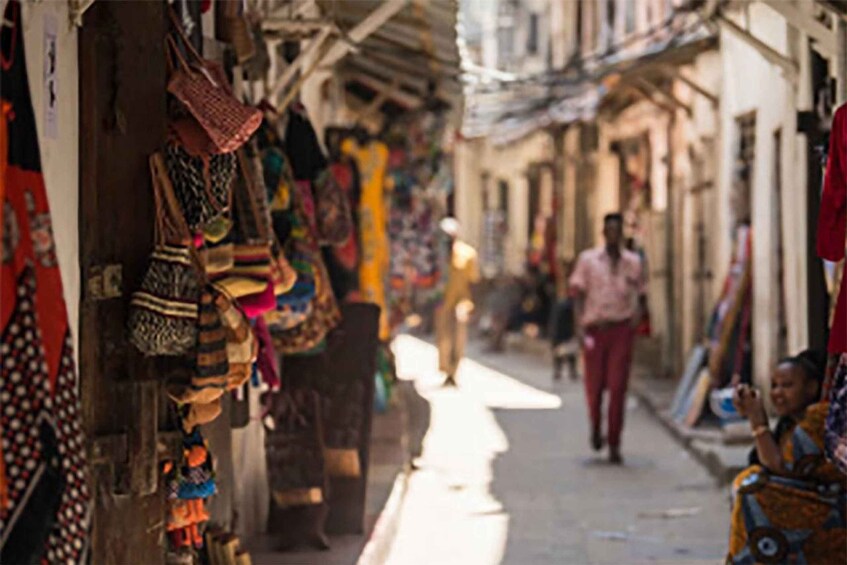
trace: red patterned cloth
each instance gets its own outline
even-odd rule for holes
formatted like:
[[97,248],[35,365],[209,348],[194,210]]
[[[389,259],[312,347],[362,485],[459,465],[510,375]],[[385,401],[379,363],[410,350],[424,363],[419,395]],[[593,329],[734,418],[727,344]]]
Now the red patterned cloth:
[[71,341],[51,226],[51,219],[41,169],[39,147],[26,70],[20,3],[11,0],[6,7],[0,42],[0,87],[7,137],[5,165],[0,183],[4,188],[2,204],[2,264],[0,271],[0,428],[4,474],[8,500],[0,512],[0,562],[84,563],[88,537],[88,494],[85,479],[84,441],[81,426]]
[[[845,236],[847,236],[847,105],[843,105],[836,111],[831,129],[829,150],[817,231],[817,245],[818,253],[822,258],[832,261],[842,261],[845,257]],[[828,347],[830,353],[840,353],[847,352],[847,277],[842,282],[836,306]]]

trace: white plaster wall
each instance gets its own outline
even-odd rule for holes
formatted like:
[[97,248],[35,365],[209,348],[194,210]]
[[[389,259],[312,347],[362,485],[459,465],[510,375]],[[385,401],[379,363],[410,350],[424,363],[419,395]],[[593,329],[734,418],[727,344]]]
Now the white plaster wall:
[[[775,209],[773,205],[773,173],[774,153],[773,134],[780,127],[782,131],[782,196],[788,326],[789,330],[789,346],[794,352],[809,340],[805,320],[806,297],[805,257],[806,209],[806,168],[802,142],[796,132],[797,94],[795,88],[779,69],[765,60],[757,51],[727,30],[721,32],[722,73],[724,77],[720,118],[720,169],[718,193],[719,228],[723,235],[718,247],[719,280],[723,279],[731,255],[730,194],[732,179],[732,165],[737,143],[736,117],[751,111],[756,111],[756,159],[753,179],[752,214],[754,244],[753,259],[754,294],[753,305],[754,378],[761,386],[766,386],[776,353],[776,314],[777,310]],[[764,5],[751,4],[748,19],[752,33],[781,53],[788,54],[788,27],[784,19]]]
[[[698,303],[702,300],[703,315],[707,317],[714,304],[714,294],[708,281],[697,281],[697,270],[721,271],[714,262],[712,250],[720,234],[715,227],[715,217],[712,206],[716,189],[716,142],[718,118],[718,108],[707,98],[697,93],[680,80],[674,83],[675,95],[692,109],[692,115],[687,118],[680,112],[672,143],[675,182],[681,201],[675,211],[681,215],[678,236],[682,239],[677,249],[682,255],[675,258],[677,296],[680,301],[676,314],[682,330],[681,354],[685,356],[705,330],[705,322],[698,311]],[[703,54],[680,72],[713,94],[718,95],[721,87],[721,59],[719,50]],[[699,236],[697,224],[702,221],[705,234],[705,257],[699,257]],[[709,188],[702,188],[696,194],[688,191],[695,186],[705,187],[710,180],[714,184]],[[699,160],[699,166],[695,165],[693,159]]]
[[[78,86],[77,30],[69,24],[68,2],[46,1],[41,3],[23,2],[22,18],[29,83],[38,131],[43,172],[50,206],[55,240],[69,322],[76,352],[78,339],[79,305],[81,293],[79,267],[78,208],[79,199]],[[58,127],[56,140],[44,136],[44,28],[45,17],[55,18],[57,25],[57,63]]]
[[667,155],[669,147],[668,133],[669,115],[649,102],[643,101],[633,105],[611,120],[605,119],[600,121],[600,141],[595,205],[593,209],[595,230],[595,243],[601,243],[602,218],[609,212],[619,211],[622,205],[619,198],[620,174],[619,158],[610,149],[610,143],[647,133],[650,145],[650,181],[652,192],[652,213],[643,218],[644,241],[649,263],[648,296],[654,333],[655,337],[662,338],[669,330],[671,306],[668,302],[666,277],[671,274],[666,262],[666,240],[660,225],[653,225],[668,207],[668,176]]
[[505,269],[512,273],[520,273],[524,267],[525,254],[528,244],[528,183],[526,174],[530,164],[553,160],[553,143],[548,133],[540,131],[509,145],[495,146],[486,138],[464,140],[456,144],[455,160],[456,182],[456,217],[462,224],[464,233],[469,242],[479,245],[482,232],[482,173],[488,173],[493,192],[492,196],[496,198],[498,180],[505,180],[509,183],[508,222],[509,230],[504,243]]
[[563,259],[574,260],[578,251],[576,247],[577,201],[576,195],[577,189],[577,167],[579,163],[579,129],[577,125],[568,128],[564,134],[564,185],[563,211],[561,215],[560,236],[562,255]]
[[529,185],[526,172],[531,164],[544,161],[551,161],[553,157],[553,144],[549,134],[543,131],[537,131],[532,135],[512,144],[492,149],[487,155],[486,166],[491,172],[493,179],[503,178],[509,182],[509,230],[505,250],[506,268],[509,272],[518,273],[523,271],[525,264],[525,255],[529,242],[528,232],[529,228]]

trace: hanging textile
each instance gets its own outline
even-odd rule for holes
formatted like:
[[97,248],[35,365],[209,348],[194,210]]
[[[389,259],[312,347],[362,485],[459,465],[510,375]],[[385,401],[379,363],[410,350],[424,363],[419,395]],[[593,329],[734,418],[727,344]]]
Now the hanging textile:
[[0,290],[0,403],[4,407],[0,419],[6,505],[0,508],[0,563],[46,562],[85,563],[88,531],[88,494],[84,475],[85,457],[71,339],[51,226],[51,218],[42,174],[37,134],[26,69],[20,3],[10,0],[6,7],[0,41],[0,85],[6,138],[3,171],[2,232],[3,236]]
[[373,140],[362,146],[352,139],[348,139],[343,144],[342,151],[355,159],[360,173],[361,185],[361,196],[359,206],[360,237],[361,253],[359,273],[359,288],[362,300],[376,304],[381,308],[380,327],[380,339],[387,340],[390,335],[386,298],[384,283],[389,265],[389,255],[384,197],[388,151],[384,143]]
[[358,292],[358,277],[359,259],[358,236],[358,220],[355,213],[358,209],[359,193],[359,184],[358,171],[352,159],[348,157],[343,157],[330,164],[330,171],[348,203],[349,209],[352,213],[352,228],[345,241],[339,245],[324,248],[324,258],[336,297],[340,301],[344,301],[354,298]]
[[[818,253],[822,258],[830,261],[839,262],[845,258],[845,235],[847,231],[847,105],[843,105],[836,112],[833,120],[819,219],[817,230],[817,245]],[[830,353],[847,353],[847,278],[843,278],[841,284],[831,330],[828,349]]]

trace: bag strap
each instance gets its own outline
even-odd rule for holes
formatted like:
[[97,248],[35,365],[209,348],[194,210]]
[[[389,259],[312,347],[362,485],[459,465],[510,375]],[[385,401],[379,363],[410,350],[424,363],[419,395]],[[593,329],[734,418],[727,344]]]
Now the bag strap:
[[154,200],[154,245],[159,246],[165,243],[167,238],[166,233],[166,213],[164,209],[163,196],[159,181],[156,172],[154,164],[153,156],[151,155],[149,162],[150,175]]
[[174,63],[174,58],[185,73],[192,73],[190,66],[178,46],[175,40],[171,34],[168,34],[165,39],[165,50],[168,76],[172,75],[176,70],[177,67]]
[[189,56],[202,66],[204,59],[196,49],[185,31],[183,25],[172,6],[168,6],[168,11],[171,21]]
[[244,181],[244,186],[249,202],[250,213],[256,228],[258,238],[264,241],[270,241],[270,235],[267,231],[267,223],[265,218],[263,218],[256,201],[259,193],[256,185],[255,170],[248,161],[243,148],[236,151],[238,162]]
[[154,192],[154,196],[156,208],[156,244],[172,243],[178,241],[191,240],[191,235],[180,206],[174,194],[170,180],[167,175],[162,155],[157,152],[150,156],[149,163]]
[[207,283],[205,266],[194,245],[194,239],[188,226],[172,187],[162,155],[157,152],[150,156],[150,167],[154,182],[159,192],[157,199],[157,222],[161,227],[159,228],[161,241],[157,239],[157,243],[171,243],[175,241],[187,245],[196,268],[201,276],[202,282]]

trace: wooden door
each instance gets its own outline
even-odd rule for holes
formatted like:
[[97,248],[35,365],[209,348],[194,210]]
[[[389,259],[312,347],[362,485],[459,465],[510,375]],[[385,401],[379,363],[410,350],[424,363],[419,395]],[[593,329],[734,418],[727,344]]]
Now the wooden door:
[[95,2],[86,15],[79,37],[81,182],[80,187],[80,265],[84,283],[80,317],[80,371],[84,422],[91,450],[91,481],[94,500],[91,563],[161,563],[164,555],[164,496],[158,491],[158,453],[162,442],[156,431],[166,416],[164,398],[157,368],[126,341],[126,316],[130,293],[137,287],[145,269],[152,242],[153,208],[147,157],[160,146],[165,134],[166,97],[166,68],[164,54],[165,2]]

